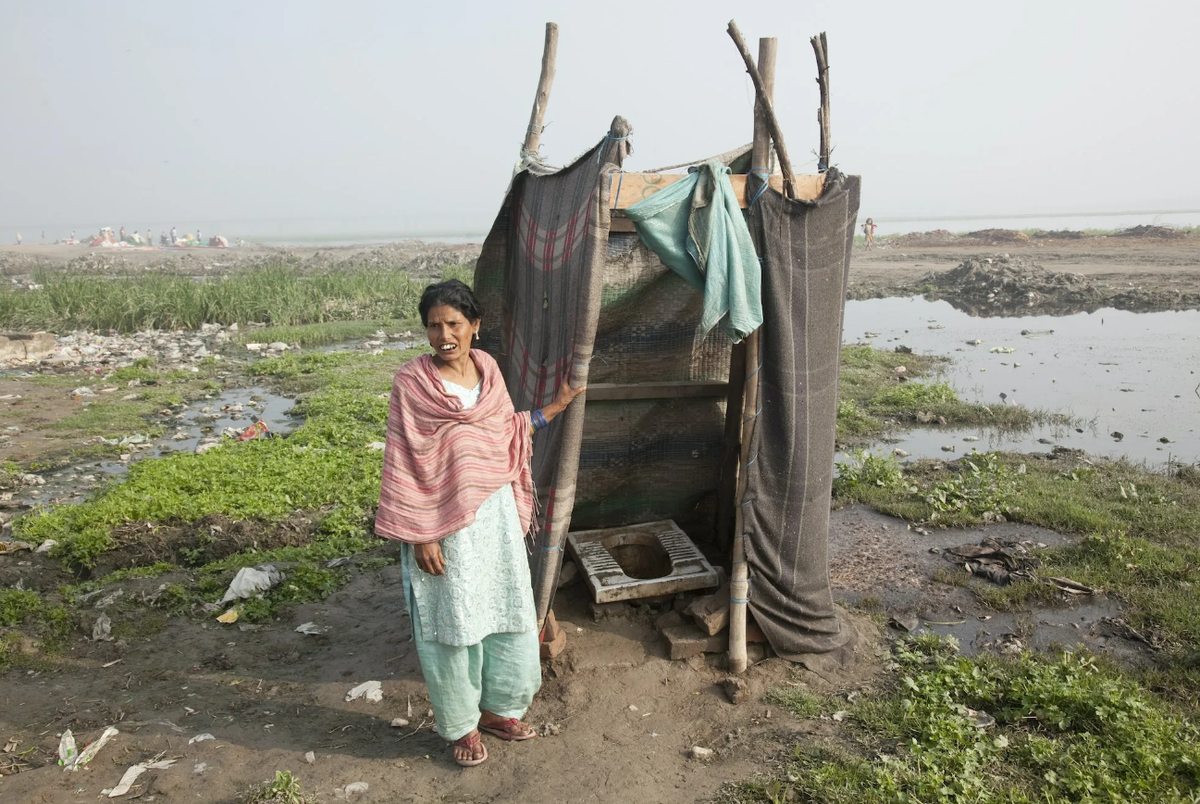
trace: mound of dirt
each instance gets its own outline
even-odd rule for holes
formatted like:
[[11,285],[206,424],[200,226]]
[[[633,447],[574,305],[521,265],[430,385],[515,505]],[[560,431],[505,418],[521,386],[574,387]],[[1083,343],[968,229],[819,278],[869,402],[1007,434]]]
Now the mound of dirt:
[[1061,230],[1053,231],[1039,230],[1033,233],[1032,238],[1040,240],[1044,239],[1055,240],[1082,240],[1090,236],[1081,231],[1069,230]]
[[960,240],[959,236],[943,229],[926,232],[909,233],[888,238],[884,241],[879,241],[890,247],[907,247],[930,246],[953,244]]
[[1004,229],[986,229],[971,232],[966,235],[966,239],[970,239],[986,244],[997,244],[1028,243],[1031,239],[1029,235],[1021,231]]
[[1114,236],[1123,237],[1160,238],[1166,239],[1182,238],[1186,236],[1184,232],[1168,227],[1152,225],[1140,225],[1124,230]]
[[939,295],[974,314],[993,315],[1048,306],[1053,307],[1067,306],[1082,308],[1101,305],[1106,294],[1092,282],[1079,274],[1049,271],[1025,258],[1005,256],[991,258],[969,258],[955,268],[945,272],[928,274],[923,281],[938,290]]
[[206,564],[249,549],[264,551],[276,548],[311,544],[320,517],[298,513],[285,521],[237,520],[221,515],[209,515],[194,523],[169,525],[146,522],[131,523],[114,529],[112,536],[120,546],[101,555],[92,576],[98,577],[118,569],[151,565],[162,562],[191,566]]

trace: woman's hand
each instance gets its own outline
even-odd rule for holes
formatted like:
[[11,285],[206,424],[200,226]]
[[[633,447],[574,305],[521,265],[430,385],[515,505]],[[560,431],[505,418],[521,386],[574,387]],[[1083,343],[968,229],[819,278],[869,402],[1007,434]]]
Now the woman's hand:
[[570,386],[569,380],[564,380],[558,392],[554,405],[561,410],[566,408],[574,399],[586,389],[586,385],[580,387],[576,389]]
[[414,544],[414,556],[418,566],[422,571],[435,576],[445,575],[445,561],[439,541],[430,543],[420,544]]

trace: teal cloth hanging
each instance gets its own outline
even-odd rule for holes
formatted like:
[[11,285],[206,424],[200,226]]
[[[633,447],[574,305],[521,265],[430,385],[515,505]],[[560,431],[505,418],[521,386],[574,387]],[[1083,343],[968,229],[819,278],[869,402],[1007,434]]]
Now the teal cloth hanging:
[[640,201],[626,210],[643,242],[670,268],[703,293],[704,299],[700,328],[705,334],[718,325],[735,344],[762,325],[761,269],[748,226],[729,179],[730,168],[714,159],[704,164],[685,178]]

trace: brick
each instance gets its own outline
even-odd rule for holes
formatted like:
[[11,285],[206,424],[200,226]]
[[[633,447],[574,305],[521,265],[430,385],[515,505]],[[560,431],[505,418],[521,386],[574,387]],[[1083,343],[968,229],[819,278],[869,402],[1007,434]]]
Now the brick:
[[628,607],[624,602],[606,603],[593,603],[590,604],[594,621],[598,622],[603,619],[610,617],[619,617],[628,615]]
[[555,616],[553,610],[549,610],[545,619],[541,636],[541,642],[546,643],[553,642],[561,632]]
[[752,643],[765,644],[767,641],[765,635],[755,621],[751,618],[747,616],[745,638],[747,643]]
[[714,635],[727,627],[729,619],[729,585],[727,581],[715,593],[697,598],[688,608],[685,613],[689,615],[695,620],[697,625],[709,635]]
[[658,616],[655,621],[655,626],[656,630],[662,631],[667,628],[683,626],[686,623],[681,614],[672,610]]
[[725,632],[712,636],[706,634],[694,625],[686,624],[685,625],[666,628],[662,632],[668,643],[671,660],[677,660],[686,659],[706,653],[718,653],[726,651],[728,647],[728,636]]
[[541,659],[553,659],[560,655],[565,649],[567,642],[567,637],[565,631],[559,630],[555,638],[551,641],[545,641],[540,644],[540,655]]

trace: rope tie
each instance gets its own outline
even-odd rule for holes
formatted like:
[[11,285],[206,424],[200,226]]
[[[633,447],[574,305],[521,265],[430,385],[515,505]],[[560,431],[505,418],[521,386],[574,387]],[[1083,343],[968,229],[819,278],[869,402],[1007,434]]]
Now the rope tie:
[[626,140],[627,136],[618,137],[612,136],[611,133],[606,133],[605,137],[597,151],[597,158],[596,163],[599,164],[605,152],[607,144],[610,143],[621,142]]
[[752,208],[766,191],[769,185],[770,170],[761,168],[753,168],[750,173],[757,176],[762,180],[760,185],[755,194],[748,204],[748,208]]

